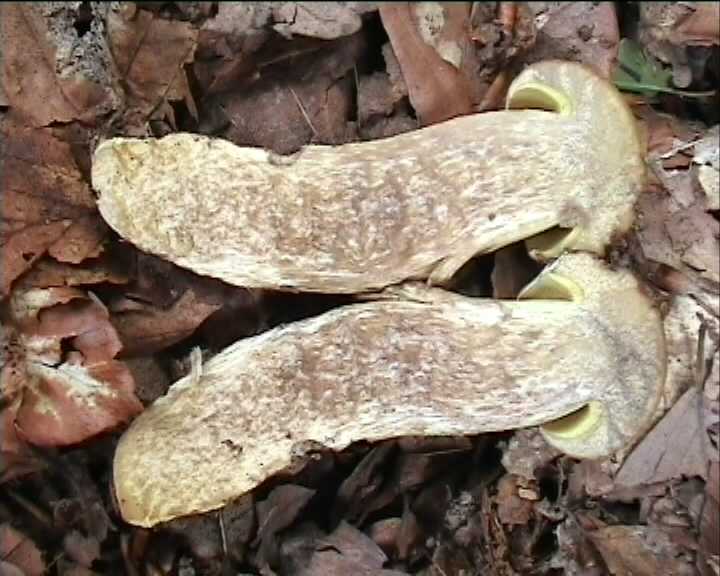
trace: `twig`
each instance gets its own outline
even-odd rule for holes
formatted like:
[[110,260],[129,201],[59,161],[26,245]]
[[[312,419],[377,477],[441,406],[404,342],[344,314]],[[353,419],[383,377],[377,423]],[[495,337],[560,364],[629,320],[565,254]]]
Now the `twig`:
[[218,523],[220,531],[221,539],[221,544],[224,557],[227,557],[227,541],[226,534],[223,517],[222,509],[218,515]]
[[318,134],[312,122],[300,100],[295,92],[292,87],[288,87],[300,111],[310,128],[313,134],[314,138],[318,138]]

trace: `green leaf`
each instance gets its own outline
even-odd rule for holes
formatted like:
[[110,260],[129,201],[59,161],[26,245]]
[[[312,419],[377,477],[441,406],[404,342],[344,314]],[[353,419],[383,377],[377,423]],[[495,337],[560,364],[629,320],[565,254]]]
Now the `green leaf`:
[[695,92],[677,89],[672,86],[672,71],[664,68],[653,58],[647,55],[639,44],[626,38],[621,40],[619,47],[618,64],[613,75],[613,80],[616,86],[621,90],[639,93],[650,98],[656,96],[659,92],[688,97],[707,97],[716,94],[714,90],[709,91]]
[[664,69],[646,55],[637,43],[628,39],[622,39],[619,46],[618,62],[613,79],[616,85],[622,90],[637,92],[653,98],[658,92],[673,92],[671,85],[672,71]]

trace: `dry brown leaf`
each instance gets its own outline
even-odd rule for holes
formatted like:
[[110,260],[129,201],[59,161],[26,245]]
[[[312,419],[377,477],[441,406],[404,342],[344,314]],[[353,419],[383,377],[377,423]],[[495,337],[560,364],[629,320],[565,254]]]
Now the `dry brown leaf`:
[[453,450],[447,451],[441,450],[435,451],[430,449],[426,452],[419,452],[413,453],[404,451],[399,454],[394,467],[391,483],[396,494],[412,490],[424,484],[447,470],[462,452],[461,450]]
[[151,354],[168,347],[190,336],[201,323],[222,306],[220,302],[203,298],[202,294],[198,295],[193,289],[188,289],[170,308],[164,309],[148,304],[134,302],[133,308],[121,312],[113,310],[112,321],[123,343],[123,356],[130,356]]
[[328,536],[320,540],[316,545],[316,549],[321,550],[327,548],[333,548],[347,558],[364,566],[371,568],[381,568],[387,560],[386,554],[367,536],[359,530],[343,520],[336,529]]
[[284,36],[290,38],[294,35],[298,35],[329,40],[353,34],[359,30],[362,25],[361,14],[377,9],[374,2],[280,2],[272,4],[272,13],[273,29]]
[[78,218],[66,229],[62,237],[48,248],[47,254],[59,262],[74,264],[79,264],[87,258],[96,258],[102,253],[102,244],[108,232],[108,228],[104,221],[99,218],[93,213],[86,216]]
[[257,71],[254,55],[263,45],[271,33],[267,25],[270,19],[272,8],[270,4],[242,2],[222,2],[217,5],[217,14],[204,22],[199,32],[197,49],[193,69],[199,85],[207,96],[220,93],[227,90],[238,90],[244,82],[250,82]]
[[386,570],[382,568],[387,559],[383,551],[365,534],[343,521],[329,536],[319,539],[315,544],[316,552],[311,556],[310,565],[301,573],[305,576],[343,576],[349,574],[360,576],[403,576],[403,573],[392,570]]
[[258,531],[252,546],[258,546],[258,562],[262,565],[273,563],[278,554],[278,548],[277,533],[291,525],[317,491],[297,485],[287,484],[274,488],[265,500],[257,502],[256,507],[258,522]]
[[191,94],[184,66],[193,61],[197,40],[197,31],[187,22],[162,19],[128,2],[110,11],[107,18],[107,31],[109,47],[121,82],[125,88],[129,115],[139,114],[141,118],[133,119],[141,125],[168,101],[184,101],[189,111],[197,116],[194,101]]
[[717,2],[642,2],[640,6],[640,17],[638,39],[644,49],[661,61],[672,64],[673,74],[673,84],[679,88],[687,88],[695,80],[700,80],[705,66],[692,66],[691,58],[697,58],[697,53],[693,54],[687,51],[690,46],[711,46],[717,44],[720,33],[720,16]]
[[392,114],[394,107],[401,97],[394,91],[388,74],[381,72],[375,72],[370,75],[366,75],[360,76],[358,80],[357,92],[358,122],[362,125],[366,125],[374,116],[386,117]]
[[132,374],[135,385],[135,395],[147,406],[166,393],[171,383],[168,373],[156,356],[140,356],[140,357],[124,359],[124,362]]
[[558,548],[550,562],[551,567],[563,569],[563,574],[589,576],[605,576],[607,572],[603,569],[601,560],[598,553],[589,541],[585,533],[580,526],[573,515],[568,515],[563,522],[556,527],[555,531],[557,538]]
[[368,510],[377,498],[385,478],[383,467],[390,459],[396,447],[395,442],[387,441],[374,446],[356,466],[352,472],[342,483],[337,490],[334,515],[337,518],[345,518],[352,522],[360,517],[361,521],[367,515]]
[[673,31],[671,36],[674,42],[681,44],[708,46],[720,44],[720,4],[716,2],[692,2],[693,12],[679,23]]
[[[673,214],[666,223],[666,227],[674,252],[678,254],[685,265],[699,272],[701,276],[716,283],[720,283],[720,222],[705,210],[704,199],[698,198],[696,202],[686,210],[679,210]],[[675,186],[675,193],[683,185]],[[670,205],[667,209],[672,209],[677,206]]]
[[483,79],[485,84],[482,88],[482,98],[477,105],[477,111],[499,110],[504,108],[505,96],[512,79],[513,71],[517,69],[517,58],[525,54],[531,55],[536,41],[537,27],[532,11],[533,3],[515,2],[483,3],[475,2],[472,6],[470,21],[472,42],[476,58],[469,60],[466,72],[470,78],[479,77]]
[[[107,78],[97,78],[96,74],[75,69],[68,63],[60,61],[61,53],[68,50],[78,38],[71,15],[64,13],[73,9],[67,6],[59,6],[52,3],[31,3],[11,2],[0,5],[0,51],[3,55],[0,82],[3,86],[10,106],[36,126],[45,126],[55,122],[68,122],[76,119],[88,123],[93,124],[99,116],[114,108],[117,100]],[[88,58],[103,52],[104,45],[100,38],[101,44],[96,50],[88,50],[75,58],[88,67]],[[102,77],[102,65],[92,72],[100,71]]]
[[[16,401],[5,405],[0,412],[0,484],[12,479],[44,468],[45,462],[38,458],[17,435],[15,424],[17,413],[20,403]],[[0,380],[6,385],[8,378],[4,368],[0,375]],[[5,358],[0,358],[4,364]]]
[[[149,303],[155,306],[166,309],[173,305],[182,295],[186,289],[194,284],[198,285],[217,282],[211,279],[198,276],[181,269],[172,263],[137,250],[130,254],[132,261],[127,263],[131,270],[130,275],[132,280],[124,292],[124,297]],[[138,309],[139,305],[132,305],[128,309]],[[110,304],[111,310],[115,311],[115,304]],[[119,310],[126,309],[122,305]]]
[[686,168],[690,165],[692,148],[689,147],[688,143],[695,141],[701,136],[703,131],[700,125],[681,120],[676,116],[659,112],[647,104],[635,106],[633,110],[645,135],[647,156],[653,159],[661,160],[663,168],[670,170],[678,168]]
[[[40,551],[32,540],[28,537],[15,529],[7,523],[0,524],[0,557],[2,561],[19,569],[21,575],[28,576],[43,576],[46,572],[47,568]],[[5,574],[4,568],[0,565],[0,573]]]
[[[395,55],[400,65],[410,100],[423,126],[475,111],[501,108],[511,77],[506,71],[513,58],[532,45],[535,39],[535,27],[526,3],[475,3],[424,2],[420,3],[380,3],[380,13]],[[392,79],[393,71],[388,60],[388,72]]]
[[17,281],[15,289],[22,291],[34,288],[41,288],[66,286],[70,287],[84,285],[93,285],[102,283],[117,284],[124,284],[128,282],[128,273],[117,260],[104,255],[103,257],[86,262],[81,266],[57,262],[50,258],[46,257],[36,261],[32,268]]
[[665,416],[645,437],[628,457],[617,475],[615,480],[617,484],[626,487],[663,482],[670,480],[694,476],[706,477],[709,445],[703,419],[702,396],[698,394],[697,390],[694,386],[688,390]]
[[387,569],[367,568],[345,557],[341,554],[333,550],[324,550],[313,555],[309,566],[301,572],[301,576],[345,576],[351,574],[354,576],[408,576],[408,573]]
[[694,144],[693,164],[697,165],[697,174],[700,187],[705,194],[707,210],[720,210],[720,125],[717,125],[707,130],[703,137]]
[[384,72],[376,71],[368,75],[360,73],[357,78],[357,115],[358,133],[361,139],[366,140],[384,138],[415,129],[419,126],[417,119],[411,115],[407,87],[405,83],[397,60],[389,42],[382,45],[382,52],[386,68]]
[[518,494],[518,477],[511,474],[506,474],[499,480],[497,488],[498,492],[495,498],[497,505],[497,513],[498,517],[503,524],[514,525],[526,525],[532,516],[534,505],[532,501],[522,498]]
[[354,81],[351,76],[353,68],[364,52],[366,46],[362,32],[333,42],[316,45],[305,42],[298,44],[308,51],[266,66],[260,79],[244,90],[225,93],[214,99],[214,105],[220,107],[231,126],[224,136],[236,144],[263,147],[280,154],[288,154],[296,151],[309,142],[332,144],[343,143],[355,137],[348,123],[352,110]]
[[523,241],[498,249],[493,256],[493,269],[491,275],[491,279],[493,292],[492,297],[498,299],[507,299],[516,298],[522,289],[538,274],[540,267],[537,262],[531,259]]
[[49,249],[58,260],[76,263],[97,253],[107,227],[95,210],[95,199],[77,167],[70,146],[57,138],[52,129],[30,129],[11,122],[4,122],[0,127],[0,136],[3,140],[0,156],[0,195],[3,200],[0,206],[0,246],[2,250],[2,271],[0,283],[0,296],[7,294],[12,282]]
[[387,556],[394,557],[398,555],[398,540],[403,520],[397,517],[391,517],[376,521],[368,528],[368,535],[379,547]]
[[[367,516],[392,504],[400,496],[411,492],[448,470],[464,452],[473,447],[467,438],[434,438],[408,437],[393,441],[383,442],[371,450],[341,486],[338,492],[336,516],[340,517],[346,500],[352,504],[345,512],[345,518],[355,518],[358,511],[361,524]],[[403,517],[398,544],[402,554],[405,549],[401,544],[417,533],[414,516],[410,510],[406,509]],[[400,450],[396,457],[391,459],[393,448],[397,445]],[[386,470],[382,470],[383,464]]]
[[529,63],[550,59],[561,59],[581,62],[594,68],[605,78],[609,78],[614,68],[618,53],[619,31],[615,5],[610,2],[531,2],[527,4],[534,13],[538,30],[535,46],[525,61]]
[[576,502],[583,501],[586,495],[595,498],[607,495],[613,490],[614,485],[612,476],[614,471],[618,468],[612,466],[609,460],[583,460],[573,466],[568,478],[567,500],[570,502]]
[[[697,376],[697,359],[699,348],[699,335],[702,322],[707,326],[707,336],[704,340],[702,353],[707,360],[712,359],[715,366],[720,360],[720,353],[717,349],[717,335],[720,328],[720,319],[712,312],[720,308],[720,294],[703,293],[696,289],[691,289],[688,294],[679,293],[674,296],[665,312],[664,326],[666,349],[668,360],[662,411],[667,410],[691,387],[698,387]],[[708,377],[706,384],[705,398],[703,400],[704,409],[698,416],[706,419],[704,427],[712,426],[711,413],[713,396],[711,392],[711,386],[718,378]],[[661,411],[657,417],[663,416]]]
[[109,322],[107,311],[101,303],[72,288],[56,288],[13,293],[10,303],[12,325],[4,325],[3,336],[7,361],[1,373],[3,398],[10,415],[14,417],[14,427],[18,437],[5,436],[2,444],[15,442],[17,437],[36,445],[47,446],[62,446],[77,443],[126,421],[143,409],[134,394],[132,377],[126,367],[114,358],[121,346],[117,335]]
[[[451,39],[438,40],[438,48],[434,47],[424,39],[419,27],[416,11],[421,4],[393,3],[381,3],[380,14],[401,69],[408,89],[410,101],[422,125],[428,125],[473,112],[473,89],[468,79],[458,68],[462,63],[463,56],[468,50],[469,39],[466,34],[461,34],[463,20],[467,24],[470,12],[470,3],[444,4],[430,2],[422,4],[424,10],[434,10],[436,19],[447,32]],[[425,25],[423,29],[430,29],[430,14],[424,18]],[[440,52],[453,62],[445,60]]]
[[618,525],[603,527],[595,531],[589,531],[587,535],[600,553],[612,576],[655,576],[662,574],[677,576],[692,576],[694,571],[688,558],[682,556],[682,550],[673,540],[669,534],[658,528],[643,526],[632,526]]
[[220,513],[222,524],[224,528],[228,554],[232,558],[239,561],[243,559],[254,533],[256,516],[255,517],[254,497],[251,492],[239,498],[225,506]]
[[698,566],[703,576],[717,576],[720,565],[720,462],[715,461],[710,464],[708,478],[706,484],[706,495],[699,527],[700,534],[699,545]]
[[508,472],[529,480],[535,480],[535,470],[548,463],[559,455],[559,451],[548,444],[538,430],[534,428],[530,428],[516,431],[504,451],[501,463]]
[[262,303],[262,292],[233,287],[211,278],[197,276],[161,259],[135,251],[133,262],[128,263],[130,282],[121,294],[113,298],[109,304],[113,321],[124,344],[123,356],[147,355],[167,347],[191,335],[198,327],[202,328],[201,336],[210,347],[221,348],[240,338],[253,334],[265,325],[264,310]]
[[[681,272],[691,280],[698,278],[720,284],[720,223],[708,212],[713,206],[699,180],[698,171],[714,159],[701,155],[702,164],[693,161],[694,145],[702,147],[706,141],[700,138],[704,131],[697,126],[644,108],[640,110],[647,135],[648,155],[650,165],[651,185],[639,198],[638,237],[645,258]],[[715,135],[711,129],[704,134],[711,138]],[[708,170],[715,170],[710,164]]]
[[422,545],[424,537],[424,532],[420,524],[416,515],[411,508],[409,504],[409,498],[405,496],[402,516],[396,543],[397,543],[398,559],[404,560],[409,564],[414,563],[418,555],[417,551]]
[[223,554],[221,529],[217,517],[213,515],[207,514],[175,519],[162,526],[170,532],[179,535],[197,558],[204,562],[208,562],[219,557]]
[[89,568],[96,559],[100,558],[100,542],[93,536],[86,537],[76,530],[72,530],[65,534],[63,541],[63,548],[68,557],[82,566]]

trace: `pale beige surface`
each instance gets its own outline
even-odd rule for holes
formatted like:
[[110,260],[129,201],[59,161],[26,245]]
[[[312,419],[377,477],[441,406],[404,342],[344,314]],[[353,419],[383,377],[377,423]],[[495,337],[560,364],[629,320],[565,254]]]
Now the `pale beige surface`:
[[512,84],[508,99],[513,106],[536,106],[539,99],[566,103],[558,113],[535,110],[511,110],[473,115],[381,140],[332,147],[310,145],[291,158],[279,158],[261,149],[238,147],[226,141],[189,134],[175,134],[159,139],[111,139],[99,145],[93,158],[92,177],[103,217],[120,235],[142,249],[193,270],[237,285],[311,291],[352,293],[376,289],[410,278],[430,278],[441,284],[474,254],[491,251],[558,225],[576,230],[564,248],[602,253],[613,234],[624,232],[631,225],[634,201],[644,181],[644,164],[632,116],[617,89],[576,63],[545,62],[529,67]]
[[[468,297],[412,284],[371,302],[350,305],[237,342],[204,365],[200,378],[185,377],[134,422],[118,444],[114,466],[115,490],[124,519],[146,527],[177,516],[217,509],[277,473],[292,467],[307,451],[320,447],[339,450],[356,440],[372,441],[406,435],[454,435],[496,431],[547,423],[592,402],[600,418],[546,436],[557,448],[581,457],[600,457],[634,440],[647,426],[663,387],[665,359],[661,319],[630,273],[611,271],[589,255],[565,255],[543,273],[549,284],[569,280],[578,301],[547,300],[502,302]],[[545,289],[535,283],[536,295]]]

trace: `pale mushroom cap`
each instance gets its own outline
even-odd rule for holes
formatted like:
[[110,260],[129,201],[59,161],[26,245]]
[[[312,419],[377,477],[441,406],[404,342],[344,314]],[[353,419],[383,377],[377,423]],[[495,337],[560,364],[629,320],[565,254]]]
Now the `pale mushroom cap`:
[[636,441],[650,426],[664,388],[667,358],[662,318],[659,311],[636,277],[627,271],[615,271],[599,263],[592,255],[579,253],[561,257],[546,268],[540,276],[523,290],[520,298],[537,298],[560,297],[571,298],[585,308],[593,310],[615,342],[612,359],[608,359],[607,369],[617,371],[612,377],[616,380],[615,385],[606,387],[601,395],[596,397],[587,410],[542,428],[546,439],[563,452],[580,457],[595,458],[604,456]]
[[571,202],[566,208],[566,220],[559,226],[575,229],[566,237],[556,234],[535,239],[528,244],[538,257],[546,259],[559,256],[565,250],[586,251],[602,255],[614,236],[621,235],[630,229],[634,218],[634,205],[646,182],[646,172],[644,147],[632,111],[621,93],[610,83],[594,74],[582,64],[572,62],[546,61],[528,67],[514,81],[508,90],[507,108],[541,107],[578,120],[586,127],[586,138],[577,142],[578,147],[590,147],[594,154],[583,154],[579,149],[575,152],[582,158],[594,158],[594,162],[587,164],[585,178],[588,187],[577,196],[574,207]]

